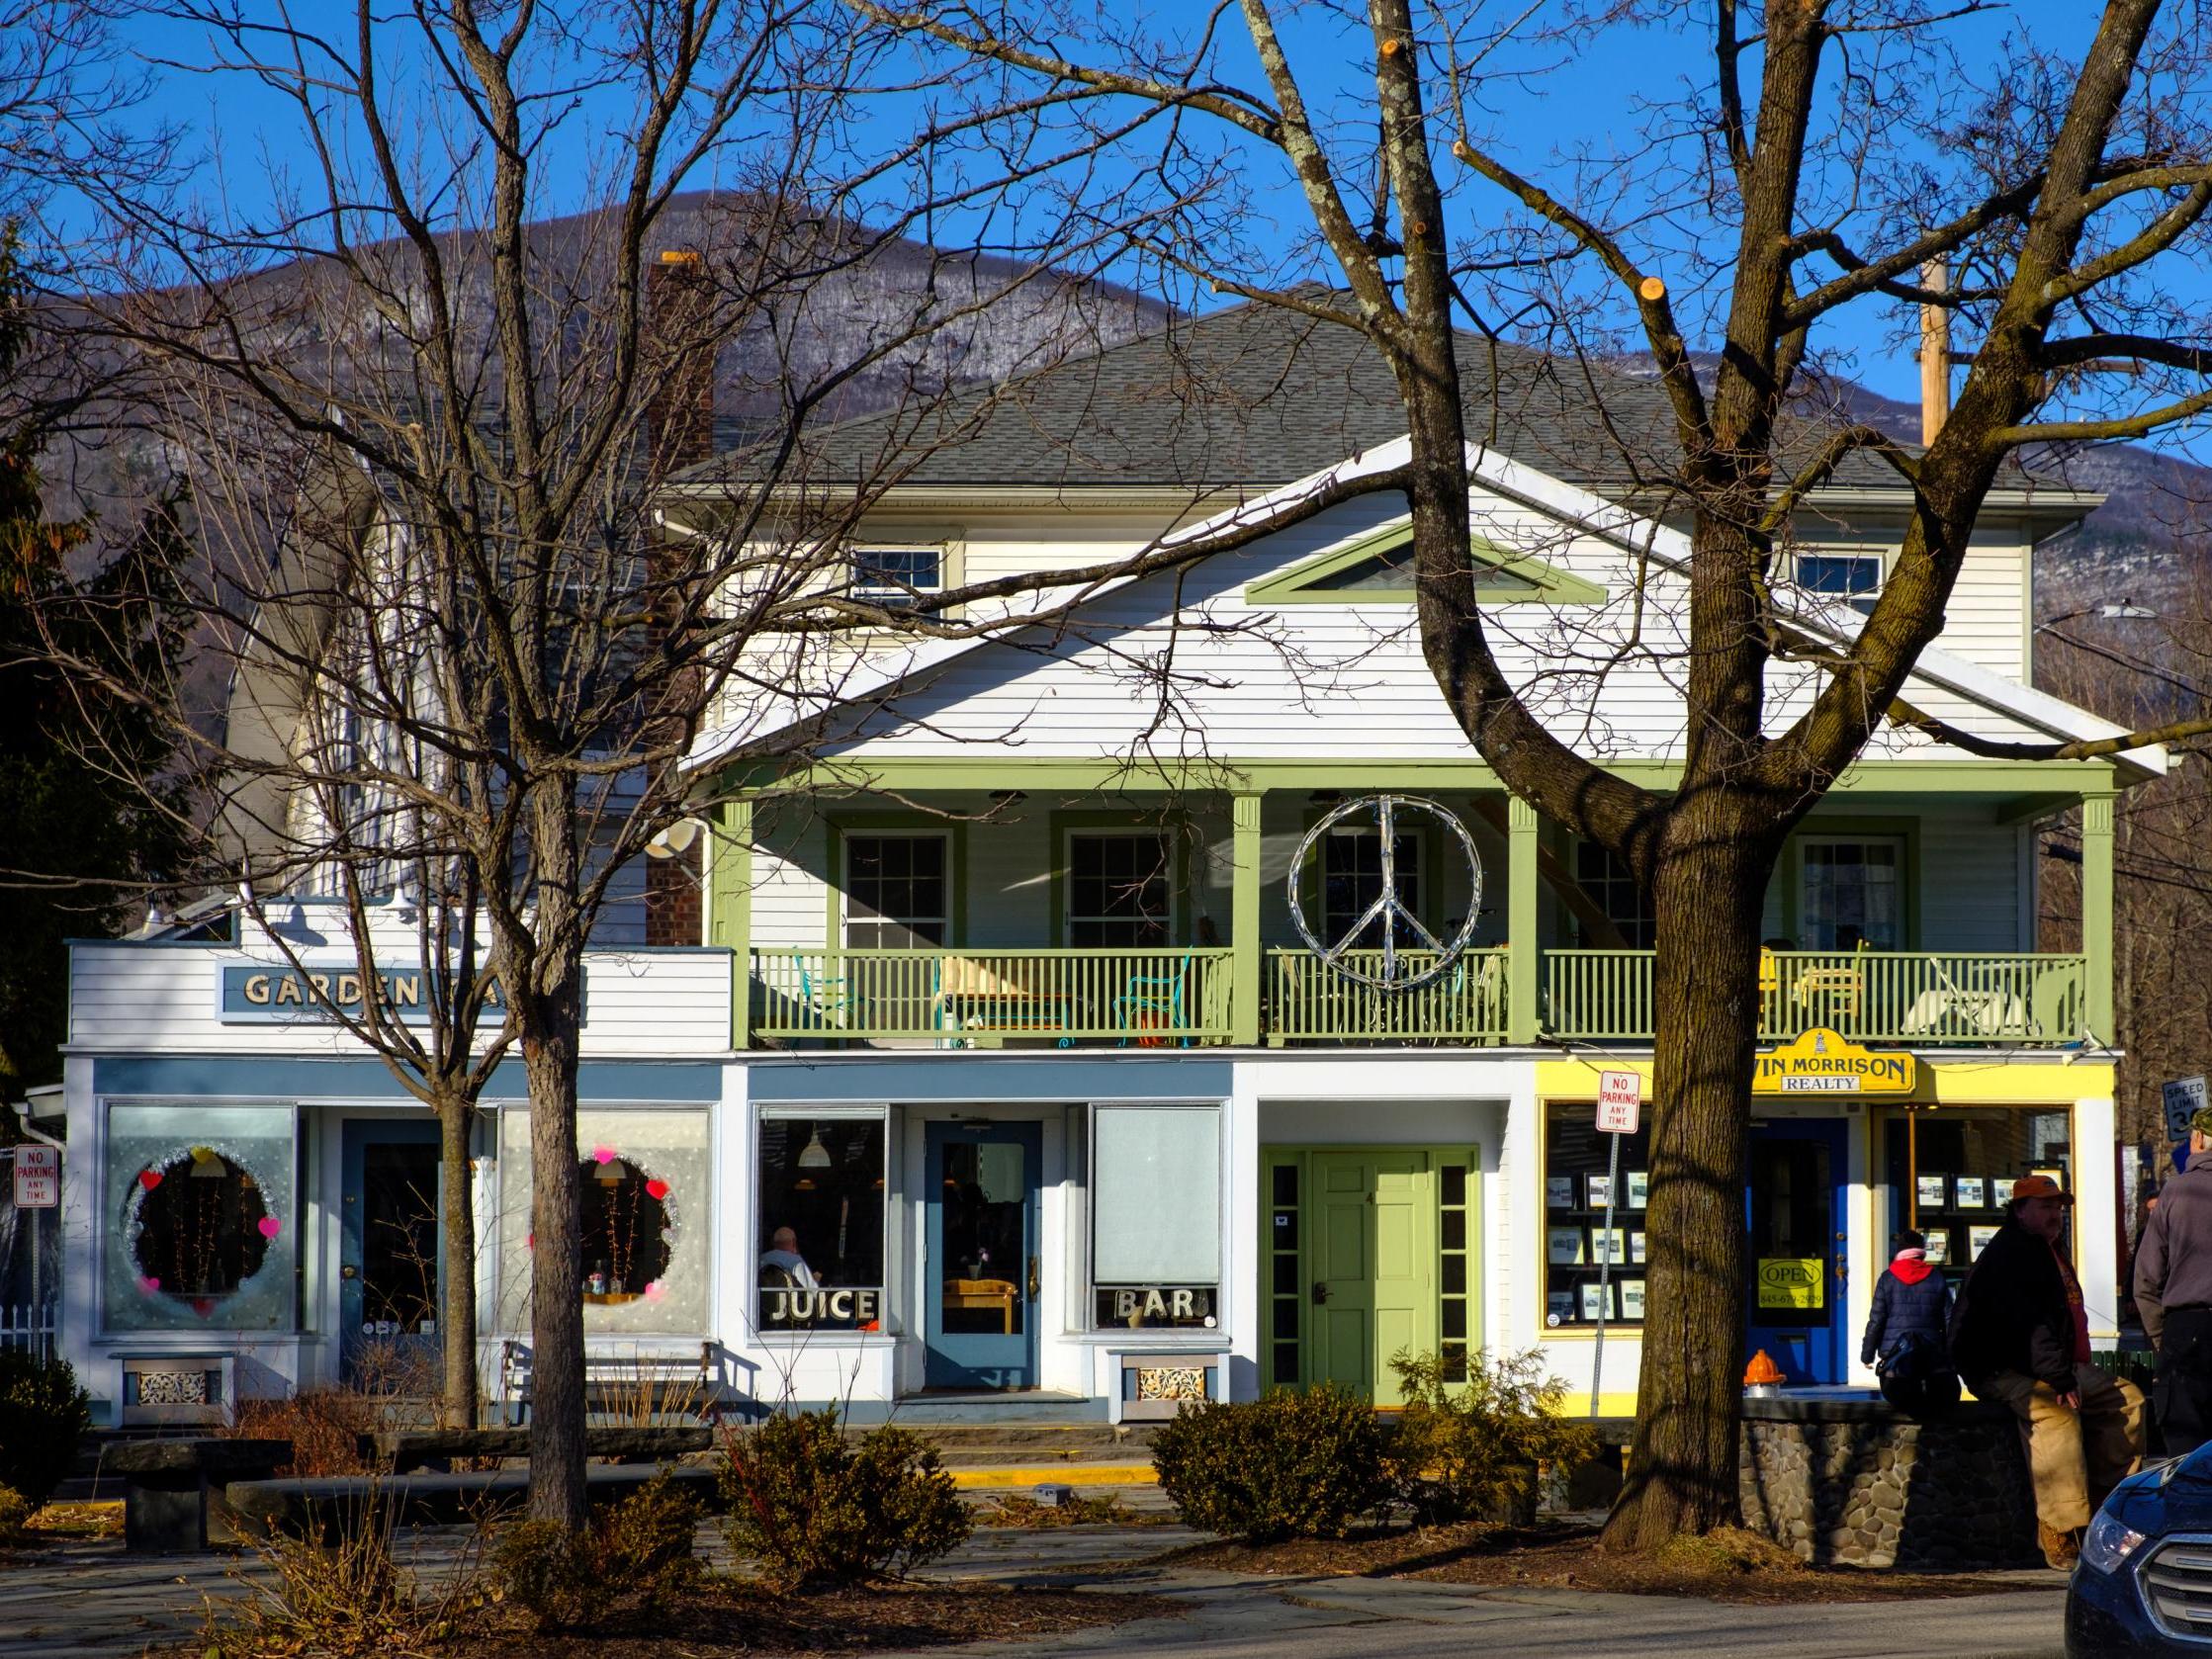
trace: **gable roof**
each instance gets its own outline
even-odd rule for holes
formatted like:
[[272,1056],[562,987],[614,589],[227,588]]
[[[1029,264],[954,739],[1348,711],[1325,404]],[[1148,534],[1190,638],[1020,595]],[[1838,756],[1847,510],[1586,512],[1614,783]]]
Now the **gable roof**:
[[[742,725],[703,732],[687,760],[687,770],[709,767],[749,741],[843,711],[876,714],[901,686],[929,676],[957,658],[1006,641],[1026,616],[1042,616],[1065,604],[1067,595],[1046,591],[970,609],[969,621],[1007,624],[985,635],[929,640],[861,661],[841,679],[833,695],[786,694]],[[1692,551],[1686,534],[1495,452],[1469,446],[1471,485],[1686,577]],[[1907,683],[1948,692],[1968,705],[2055,742],[2120,737],[2127,730],[1937,649],[1923,651]],[[1164,536],[1165,548],[1287,518],[1310,499],[1337,484],[1405,465],[1411,444],[1401,437]],[[1846,606],[1825,606],[1779,588],[1772,597],[1780,620],[1817,642],[1848,649],[1866,619]],[[1162,578],[1135,574],[1096,583],[1081,598],[1085,610],[1137,582]],[[2152,774],[2166,771],[2165,749],[2152,746],[2127,751],[2122,761]],[[1342,556],[1348,549],[1338,548],[1276,574],[1273,581]],[[1394,521],[1355,547],[1394,533]]]
[[[818,480],[898,477],[902,485],[1206,488],[1286,485],[1392,441],[1406,430],[1401,392],[1381,356],[1354,329],[1255,302],[1193,317],[1171,317],[1159,331],[1022,376],[968,389],[929,405],[839,423],[808,436],[806,472]],[[1675,428],[1672,409],[1654,377],[1615,364],[1559,358],[1537,348],[1461,332],[1458,337],[1467,438],[1555,479],[1620,495],[1637,479],[1671,475]],[[1902,494],[1898,475],[1877,456],[1855,450],[1835,468],[1828,489]],[[1785,422],[1784,462],[1809,459],[1833,428],[1808,400],[1800,416]],[[740,450],[689,470],[672,482],[677,490],[741,481],[748,455]],[[2006,465],[2000,487],[2046,489],[2086,511],[2098,501]]]

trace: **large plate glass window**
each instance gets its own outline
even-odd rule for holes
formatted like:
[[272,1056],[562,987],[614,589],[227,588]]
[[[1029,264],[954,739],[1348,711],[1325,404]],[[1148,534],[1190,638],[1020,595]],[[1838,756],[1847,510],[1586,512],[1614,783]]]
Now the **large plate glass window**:
[[1171,911],[1171,842],[1159,831],[1071,832],[1068,843],[1067,944],[1076,949],[1114,949],[1165,946],[1169,941]]
[[[1322,855],[1323,893],[1321,937],[1328,942],[1343,941],[1382,893],[1381,836],[1373,826],[1348,823],[1333,827],[1323,838]],[[1393,835],[1395,894],[1407,912],[1421,916],[1421,837],[1413,832],[1402,830]],[[1367,925],[1353,942],[1359,948],[1381,948],[1382,926],[1379,917]],[[1401,945],[1406,941],[1402,924],[1398,932]]]
[[[704,1110],[586,1107],[578,1111],[579,1266],[585,1335],[689,1335],[710,1330],[709,1239],[711,1235],[709,1120]],[[530,1268],[537,1252],[533,1215],[528,1112],[514,1108],[500,1113],[501,1326],[512,1331],[528,1329]]]
[[1850,951],[1861,947],[1890,951],[1903,946],[1903,842],[1899,838],[1808,837],[1802,844],[1802,949],[1816,951]]
[[1215,1106],[1100,1105],[1093,1112],[1091,1177],[1093,1319],[1100,1329],[1217,1328],[1219,1319],[1220,1240],[1220,1113]]
[[[1648,1187],[1649,1127],[1621,1138],[1617,1193],[1611,1233],[1605,1224],[1612,1137],[1596,1131],[1593,1102],[1548,1104],[1544,1202],[1545,1327],[1555,1330],[1596,1326],[1600,1307],[1610,1298],[1606,1323],[1636,1325],[1643,1320],[1647,1243],[1644,1229]],[[1610,1283],[1600,1284],[1609,1251],[1611,1258]]]
[[[2071,1113],[2067,1109],[1945,1105],[1941,1110],[1885,1108],[1881,1115],[1893,1229],[1912,1224],[1926,1237],[1928,1254],[1954,1281],[1961,1277],[2005,1219],[2012,1181],[2026,1175],[2047,1174],[2069,1192],[2077,1190]],[[2066,1247],[2072,1248],[2073,1209],[2066,1209]]]
[[949,916],[949,836],[941,831],[845,833],[844,840],[845,946],[856,949],[929,947],[947,943]]
[[113,1331],[292,1330],[296,1324],[296,1137],[292,1105],[195,1104],[115,1104],[108,1111],[106,1237],[102,1247],[105,1323]]
[[821,1115],[803,1111],[764,1114],[758,1122],[756,1236],[757,1328],[770,1332],[825,1329],[880,1330],[886,1274],[886,1128],[883,1115]]

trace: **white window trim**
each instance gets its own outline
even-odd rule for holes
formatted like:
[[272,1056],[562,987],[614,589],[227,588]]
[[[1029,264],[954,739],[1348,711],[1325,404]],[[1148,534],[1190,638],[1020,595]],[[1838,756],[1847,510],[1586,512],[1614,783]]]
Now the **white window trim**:
[[[954,846],[951,830],[923,828],[891,828],[876,830],[857,825],[839,829],[839,866],[838,871],[839,936],[834,949],[858,949],[847,942],[854,919],[852,909],[851,841],[857,836],[881,839],[937,839],[943,847],[944,864],[942,881],[946,915],[934,917],[915,917],[908,920],[939,921],[945,933],[944,949],[955,948],[952,909],[955,889]],[[865,921],[894,921],[902,919],[879,915]]]
[[[1092,1101],[1083,1139],[1081,1257],[1084,1281],[1069,1336],[1116,1347],[1175,1346],[1179,1340],[1200,1350],[1226,1347],[1232,1331],[1231,1287],[1239,1266],[1228,1235],[1224,1185],[1231,1177],[1228,1102],[1215,1099]],[[1181,1110],[1212,1113],[1216,1130],[1216,1175],[1213,1197],[1213,1229],[1217,1244],[1213,1327],[1103,1328],[1096,1323],[1098,1192],[1097,1131],[1102,1113],[1118,1110]]]
[[[1892,563],[1890,554],[1878,548],[1806,546],[1802,545],[1790,550],[1790,583],[1814,601],[1847,605],[1871,603],[1878,598],[1886,586]],[[1876,568],[1876,580],[1872,587],[1856,592],[1840,592],[1814,588],[1800,579],[1801,562],[1813,559],[1871,561]]]
[[1176,879],[1176,862],[1180,850],[1173,830],[1166,827],[1071,826],[1064,830],[1061,848],[1061,935],[1069,948],[1075,948],[1073,937],[1076,921],[1102,922],[1128,919],[1124,917],[1079,917],[1074,910],[1075,874],[1073,848],[1077,837],[1150,837],[1158,841],[1165,859],[1162,875],[1169,903],[1163,921],[1166,936],[1158,946],[1107,947],[1101,948],[1174,949],[1182,925],[1181,885]]

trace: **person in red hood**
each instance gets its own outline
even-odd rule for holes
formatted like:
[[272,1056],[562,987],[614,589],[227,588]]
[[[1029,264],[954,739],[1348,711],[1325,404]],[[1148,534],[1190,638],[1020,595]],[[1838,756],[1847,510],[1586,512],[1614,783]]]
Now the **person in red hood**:
[[1861,1362],[1872,1366],[1891,1358],[1914,1336],[1925,1337],[1941,1347],[1946,1340],[1952,1301],[1947,1282],[1935,1264],[1926,1261],[1924,1235],[1908,1228],[1894,1235],[1892,1243],[1893,1260],[1876,1284],[1870,1317],[1862,1343]]

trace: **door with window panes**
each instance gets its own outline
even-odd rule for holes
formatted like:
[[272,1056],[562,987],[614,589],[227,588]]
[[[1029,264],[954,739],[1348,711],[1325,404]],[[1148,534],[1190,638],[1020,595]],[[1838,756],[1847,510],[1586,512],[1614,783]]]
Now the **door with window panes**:
[[1901,837],[1808,836],[1800,844],[1802,874],[1799,948],[1813,951],[1895,950],[1904,947],[1904,844]]
[[[1342,941],[1359,929],[1353,948],[1380,950],[1382,943],[1382,925],[1379,917],[1360,926],[1383,892],[1382,837],[1371,825],[1344,824],[1332,827],[1322,840],[1322,938],[1331,943]],[[1395,896],[1408,914],[1422,916],[1422,839],[1418,833],[1401,830],[1393,834],[1392,869]],[[1401,924],[1398,934],[1401,947],[1406,943],[1406,931]]]

